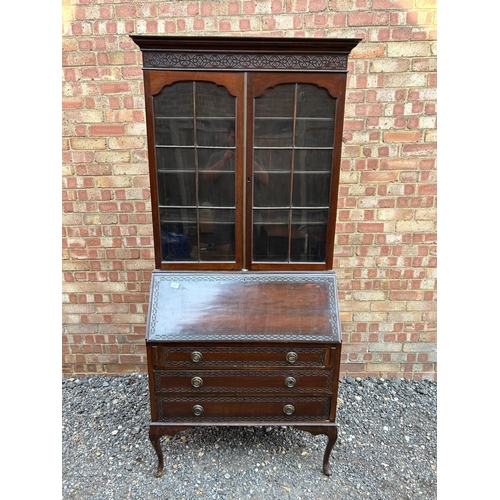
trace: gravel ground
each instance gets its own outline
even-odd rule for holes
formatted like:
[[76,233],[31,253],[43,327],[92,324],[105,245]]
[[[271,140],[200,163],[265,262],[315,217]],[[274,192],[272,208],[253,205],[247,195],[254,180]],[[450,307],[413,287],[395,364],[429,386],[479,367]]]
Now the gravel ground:
[[69,500],[108,499],[251,499],[260,500],[283,499],[420,499],[431,500],[437,498],[436,415],[437,383],[428,381],[411,381],[403,379],[341,379],[338,409],[339,437],[331,455],[332,477],[322,474],[322,460],[327,438],[321,435],[315,436],[289,427],[218,427],[196,428],[162,439],[165,461],[164,476],[154,478],[157,459],[148,437],[149,419],[149,402],[147,376],[134,374],[114,377],[95,376],[77,379],[64,378],[62,382],[63,423],[62,438],[62,497]]

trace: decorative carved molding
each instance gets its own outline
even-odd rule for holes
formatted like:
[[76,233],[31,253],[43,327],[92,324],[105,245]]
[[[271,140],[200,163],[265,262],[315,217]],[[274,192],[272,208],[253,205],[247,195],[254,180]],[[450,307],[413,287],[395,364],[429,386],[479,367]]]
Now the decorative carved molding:
[[[218,353],[227,354],[236,353],[240,354],[245,353],[249,353],[249,358],[238,361],[234,359],[222,360],[204,360],[201,366],[222,366],[231,365],[254,366],[280,366],[289,368],[289,366],[285,361],[285,354],[289,351],[289,347],[282,347],[278,348],[270,347],[237,347],[205,347],[202,351],[206,354]],[[192,351],[192,347],[163,347],[164,363],[165,366],[186,366],[189,355]],[[307,361],[301,360],[299,366],[324,366],[325,362],[325,348],[294,348],[298,354],[309,354],[313,353],[318,356],[316,360]],[[270,354],[268,353],[282,354],[284,359],[274,361],[272,360],[252,359],[255,354]],[[186,354],[186,360],[182,360],[176,361],[169,358],[168,352],[173,353],[182,353]]]
[[243,380],[254,377],[276,377],[283,386],[274,388],[270,387],[266,387],[265,392],[272,393],[311,393],[311,387],[300,388],[301,380],[307,377],[321,377],[324,382],[324,386],[319,385],[313,389],[316,392],[324,392],[328,393],[331,389],[333,377],[331,371],[295,371],[294,375],[298,381],[298,387],[289,388],[284,385],[284,378],[290,375],[290,370],[284,371],[262,371],[240,370],[219,370],[181,371],[175,370],[167,371],[154,370],[155,390],[157,393],[163,392],[174,393],[178,392],[197,393],[209,392],[228,393],[236,391],[239,393],[253,393],[258,392],[255,387],[246,387],[244,383],[239,386],[232,386],[228,387],[221,385],[216,387],[212,386],[204,386],[194,389],[190,386],[186,387],[170,387],[164,390],[161,386],[161,379],[165,377],[174,380],[177,378],[191,379],[195,374],[201,377],[210,377],[214,378],[223,377],[230,377],[243,379]]
[[205,53],[149,51],[143,51],[143,69],[205,69],[212,70],[216,69],[229,70],[292,70],[301,71],[305,70],[316,71],[347,71],[348,54],[339,54],[332,55],[324,54],[301,54],[297,55],[289,54],[255,54],[233,53]]
[[263,403],[267,404],[280,403],[284,404],[291,403],[323,403],[322,413],[318,415],[295,415],[289,419],[295,422],[307,421],[305,422],[322,421],[328,419],[330,404],[330,398],[314,397],[300,397],[300,399],[292,399],[288,397],[236,397],[214,396],[182,397],[183,396],[167,397],[157,396],[158,421],[163,422],[197,422],[206,420],[216,422],[255,421],[286,421],[287,417],[280,413],[274,416],[251,415],[241,416],[208,416],[203,415],[195,417],[191,414],[183,416],[177,416],[165,415],[163,411],[164,405],[170,406],[171,404],[186,402],[196,404],[216,403],[224,405],[228,407],[231,405],[239,405],[243,403]]

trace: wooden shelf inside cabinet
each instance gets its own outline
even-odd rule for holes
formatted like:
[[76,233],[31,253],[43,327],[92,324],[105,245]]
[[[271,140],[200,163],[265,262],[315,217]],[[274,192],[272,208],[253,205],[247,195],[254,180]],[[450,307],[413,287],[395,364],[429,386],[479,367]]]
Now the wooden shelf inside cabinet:
[[336,409],[341,346],[341,333],[338,309],[336,277],[334,272],[323,273],[179,272],[154,271],[152,278],[147,329],[147,351],[152,419],[149,436],[159,457],[158,474],[164,470],[160,436],[174,434],[185,428],[202,425],[288,425],[327,435],[329,439],[324,460],[324,472],[330,475],[329,454],[337,436]]

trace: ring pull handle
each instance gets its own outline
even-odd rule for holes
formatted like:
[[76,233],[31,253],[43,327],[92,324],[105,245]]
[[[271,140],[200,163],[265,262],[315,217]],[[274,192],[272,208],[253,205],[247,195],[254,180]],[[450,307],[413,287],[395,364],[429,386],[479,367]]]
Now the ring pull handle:
[[288,404],[284,406],[283,411],[286,415],[291,415],[294,413],[295,409],[293,405],[289,404]]
[[200,416],[204,413],[204,409],[203,406],[199,405],[194,405],[193,408],[193,412],[195,416]]
[[295,352],[291,351],[286,354],[286,361],[290,363],[294,363],[297,361],[298,357],[298,356]]
[[203,359],[201,352],[197,351],[195,351],[191,353],[191,359],[194,363],[198,363],[202,361]]
[[191,380],[191,385],[196,388],[198,388],[202,386],[203,384],[203,379],[200,377],[193,377]]

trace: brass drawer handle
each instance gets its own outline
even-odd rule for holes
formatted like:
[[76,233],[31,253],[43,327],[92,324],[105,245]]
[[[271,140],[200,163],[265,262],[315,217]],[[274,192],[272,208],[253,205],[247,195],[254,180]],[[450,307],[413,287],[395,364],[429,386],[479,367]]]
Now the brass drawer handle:
[[293,377],[287,377],[284,382],[286,387],[292,388],[293,387],[296,385],[296,379]]
[[191,359],[194,363],[198,363],[202,361],[203,359],[201,352],[197,351],[195,351],[191,353]]
[[286,361],[290,363],[294,363],[297,361],[298,357],[298,356],[295,352],[291,351],[286,354]]
[[191,385],[196,388],[198,388],[202,386],[203,385],[203,381],[201,377],[193,377],[191,380]]
[[199,405],[194,405],[193,408],[193,412],[195,416],[200,416],[204,413],[204,409],[203,406]]
[[289,404],[284,406],[283,411],[286,415],[291,415],[294,413],[295,409],[293,405]]

